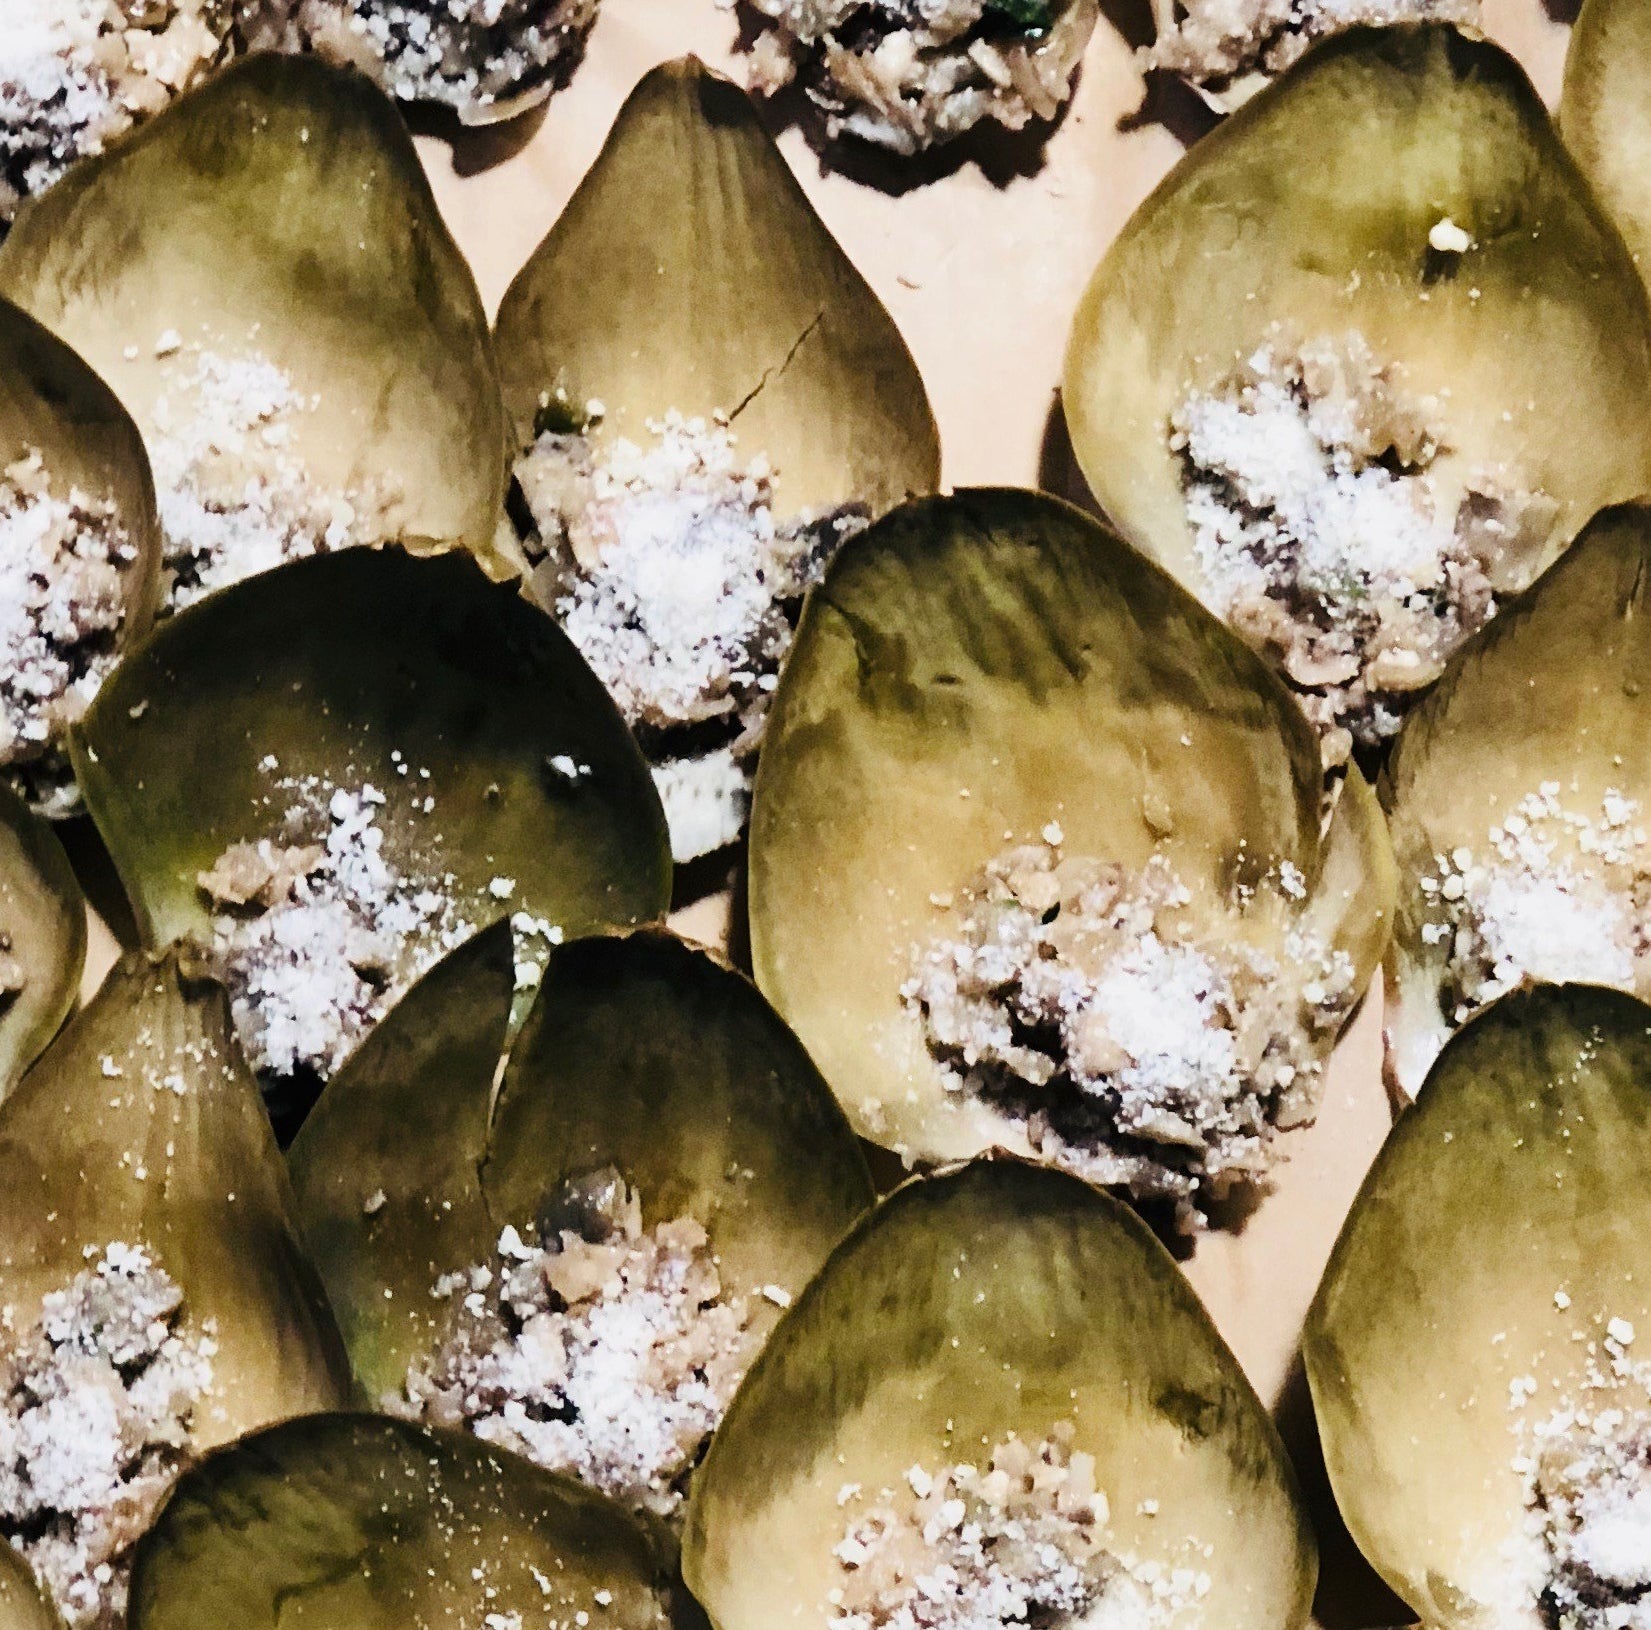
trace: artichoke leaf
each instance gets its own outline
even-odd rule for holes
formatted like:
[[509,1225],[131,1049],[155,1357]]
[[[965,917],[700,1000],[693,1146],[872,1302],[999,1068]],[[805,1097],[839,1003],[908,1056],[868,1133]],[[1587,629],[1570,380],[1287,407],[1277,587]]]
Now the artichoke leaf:
[[0,1630],[63,1630],[63,1623],[26,1561],[8,1544],[0,1544]]
[[504,421],[485,317],[472,275],[443,223],[413,145],[392,102],[360,74],[307,58],[258,55],[232,65],[24,208],[0,249],[0,290],[77,349],[110,382],[154,449],[188,391],[195,359],[283,372],[299,407],[281,419],[284,453],[321,492],[372,496],[379,513],[372,538],[467,547],[502,575],[491,549],[504,494]]
[[1622,233],[1643,274],[1647,272],[1646,251],[1651,245],[1651,183],[1646,179],[1651,158],[1651,102],[1644,94],[1644,68],[1651,50],[1651,22],[1640,7],[1618,0],[1587,0],[1576,15],[1566,55],[1559,121],[1564,139]]
[[1376,1160],[1342,1229],[1307,1321],[1303,1352],[1336,1499],[1360,1548],[1397,1593],[1431,1625],[1541,1625],[1533,1594],[1521,1595],[1530,1512],[1516,1429],[1522,1397],[1538,1415],[1581,1402],[1611,1320],[1646,1328],[1651,1315],[1651,1009],[1621,993],[1570,985],[1508,995],[1452,1038]]
[[1282,1447],[1271,1422],[1173,1260],[1133,1213],[1075,1178],[1000,1158],[907,1183],[848,1235],[780,1325],[738,1393],[695,1483],[683,1553],[684,1578],[719,1630],[752,1630],[780,1619],[826,1620],[845,1523],[840,1491],[904,1486],[910,1467],[974,1458],[1012,1434],[1034,1443],[1061,1421],[1075,1426],[1074,1448],[1095,1456],[1095,1481],[1112,1513],[1103,1543],[1119,1557],[1174,1568],[1194,1548],[1210,1581],[1196,1620],[1241,1630],[1299,1626],[1305,1623],[1317,1569],[1315,1548]]
[[666,1630],[671,1621],[671,1585],[651,1536],[618,1507],[591,1491],[457,1434],[428,1432],[388,1419],[337,1413],[287,1422],[220,1451],[185,1477],[138,1551],[132,1591],[131,1630],[194,1630],[205,1624],[232,1624],[248,1630],[395,1630],[408,1625],[480,1627],[497,1623],[573,1623],[577,1612],[617,1630]]

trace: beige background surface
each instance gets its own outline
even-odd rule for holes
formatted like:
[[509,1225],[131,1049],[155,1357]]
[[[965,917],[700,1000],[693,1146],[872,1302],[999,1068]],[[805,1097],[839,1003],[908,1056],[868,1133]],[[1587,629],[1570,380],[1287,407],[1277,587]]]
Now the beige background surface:
[[[1068,320],[1092,266],[1129,214],[1210,119],[1188,94],[1160,86],[1147,98],[1131,50],[1147,36],[1146,0],[1108,0],[1071,108],[1051,136],[990,137],[915,164],[853,156],[833,170],[783,103],[771,109],[783,149],[822,216],[898,321],[924,374],[942,432],[948,483],[1042,485],[1079,501],[1086,499],[1060,427],[1057,385]],[[1379,998],[1371,997],[1342,1042],[1317,1126],[1293,1137],[1277,1188],[1238,1232],[1203,1237],[1185,1267],[1263,1398],[1274,1406],[1318,1521],[1324,1562],[1317,1617],[1326,1630],[1393,1624],[1406,1617],[1358,1557],[1333,1513],[1295,1355],[1299,1326],[1338,1226],[1390,1119],[1379,1073]],[[419,143],[447,220],[472,262],[490,313],[597,153],[623,97],[647,67],[689,51],[738,77],[737,16],[708,0],[605,0],[584,61],[568,87],[536,114],[496,131],[422,134]],[[1551,106],[1558,93],[1566,30],[1535,0],[1485,0],[1488,32],[1519,55]],[[713,899],[683,915],[679,926],[703,939],[726,931],[726,899]],[[100,978],[114,947],[101,928],[94,940],[89,980]]]

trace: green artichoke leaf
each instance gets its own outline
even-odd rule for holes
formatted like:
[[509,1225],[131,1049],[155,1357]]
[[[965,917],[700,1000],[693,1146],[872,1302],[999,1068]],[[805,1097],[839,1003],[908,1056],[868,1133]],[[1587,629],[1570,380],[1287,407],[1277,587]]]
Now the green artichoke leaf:
[[1543,505],[1506,531],[1492,575],[1501,593],[1528,585],[1600,507],[1634,497],[1651,485],[1651,313],[1620,236],[1560,139],[1523,71],[1502,49],[1439,24],[1351,29],[1321,44],[1190,151],[1134,215],[1098,267],[1074,317],[1062,394],[1077,457],[1101,506],[1124,535],[1213,604],[1170,431],[1172,418],[1190,395],[1218,390],[1263,347],[1358,337],[1426,411],[1428,476],[1441,515],[1499,471]]
[[[1651,675],[1651,627],[1647,627],[1647,577],[1651,570],[1651,509],[1623,505],[1596,516],[1557,565],[1459,652],[1439,684],[1409,720],[1385,772],[1383,788],[1402,884],[1388,956],[1386,1024],[1391,1077],[1402,1090],[1413,1094],[1457,1024],[1459,1007],[1477,1005],[1459,967],[1510,957],[1519,969],[1499,985],[1533,977],[1581,979],[1651,994],[1636,978],[1633,956],[1618,948],[1611,889],[1622,882],[1623,862],[1609,851],[1625,846],[1629,870],[1636,866],[1638,807],[1651,797],[1651,752],[1640,720]],[[1595,912],[1596,929],[1576,948],[1558,917],[1567,900],[1551,897],[1539,921],[1498,920],[1497,878],[1516,888],[1560,880],[1577,908]],[[1552,851],[1546,860],[1511,842],[1504,823],[1529,826],[1531,839]],[[1454,905],[1441,895],[1454,877],[1466,890]],[[1487,950],[1457,949],[1483,940]]]
[[540,1219],[568,1182],[612,1168],[640,1196],[643,1227],[688,1216],[705,1226],[724,1284],[761,1302],[746,1337],[753,1352],[774,1322],[773,1300],[797,1295],[874,1193],[862,1154],[840,1110],[800,1045],[745,977],[711,954],[654,929],[573,941],[556,948],[494,1096],[513,988],[509,939],[494,928],[450,955],[408,993],[327,1087],[290,1153],[303,1228],[342,1321],[358,1377],[374,1399],[399,1392],[412,1362],[431,1353],[441,1332],[431,1286],[440,1278],[492,1260],[505,1225],[536,1238]]
[[51,827],[8,788],[0,785],[0,960],[7,994],[0,996],[0,1101],[50,1041],[74,1006],[85,959],[87,936],[85,901],[67,856]]
[[596,162],[502,300],[495,331],[506,405],[521,448],[531,444],[543,400],[561,390],[577,409],[596,397],[606,409],[594,433],[643,441],[648,422],[674,409],[689,417],[731,416],[743,456],[765,452],[777,473],[777,500],[788,514],[857,501],[876,513],[939,484],[938,434],[920,376],[894,322],[818,217],[742,89],[689,56],[650,70],[627,99]]
[[1294,915],[1233,914],[1232,889],[1281,865],[1299,872],[1302,919],[1352,959],[1356,990],[1378,966],[1392,900],[1385,831],[1362,782],[1350,781],[1328,838],[1320,832],[1322,774],[1310,727],[1266,665],[1167,575],[1075,509],[1040,494],[981,489],[905,505],[848,544],[807,606],[775,702],[754,799],[750,863],[751,946],[758,983],[802,1038],[862,1134],[919,1160],[964,1158],[997,1145],[1029,1154],[1026,1129],[979,1094],[951,1090],[902,994],[915,948],[935,932],[936,910],[1001,851],[1038,842],[1054,822],[1066,852],[1136,870],[1162,856],[1189,891],[1194,922],[1218,938],[1238,934],[1277,954]]
[[474,1630],[497,1623],[574,1623],[576,1612],[615,1630],[668,1630],[672,1613],[671,1585],[649,1533],[605,1497],[460,1435],[428,1432],[388,1419],[338,1413],[284,1423],[223,1450],[186,1475],[139,1550],[133,1578],[131,1630],[194,1630],[205,1624],[232,1624],[256,1630],[396,1630],[412,1625]]
[[1521,1542],[1530,1530],[1529,1495],[1521,1463],[1520,1402],[1538,1415],[1582,1401],[1612,1320],[1648,1329],[1651,1299],[1651,1008],[1624,994],[1586,986],[1548,987],[1509,994],[1451,1039],[1376,1160],[1340,1233],[1307,1321],[1302,1349],[1336,1499],[1361,1550],[1427,1624],[1542,1625],[1533,1597],[1521,1597]]
[[223,989],[193,977],[178,949],[156,956],[140,952],[125,958],[0,1108],[0,1168],[7,1218],[0,1250],[0,1292],[18,1330],[35,1321],[47,1296],[63,1288],[113,1243],[144,1249],[182,1291],[184,1314],[193,1328],[210,1330],[216,1345],[207,1407],[196,1411],[190,1443],[199,1452],[277,1418],[344,1405],[349,1390],[348,1360],[315,1271],[302,1252],[290,1186],[254,1082],[231,1039]]
[[27,1563],[9,1544],[0,1544],[0,1630],[63,1630],[63,1622]]
[[[213,912],[198,879],[233,845],[277,837],[289,798],[326,802],[331,790],[375,788],[383,856],[403,879],[437,890],[458,919],[477,926],[509,912],[537,929],[523,945],[523,959],[542,958],[544,936],[649,920],[663,913],[671,884],[663,816],[641,757],[608,698],[565,637],[507,586],[491,584],[468,557],[414,558],[397,549],[358,549],[302,560],[218,592],[163,623],[106,685],[70,743],[78,778],[149,944],[213,939]],[[439,919],[428,919],[398,946],[389,982],[402,988],[440,946]]]
[[309,59],[258,54],[232,65],[24,208],[0,250],[0,290],[73,346],[108,380],[144,433],[159,469],[163,427],[175,424],[195,391],[208,399],[218,370],[277,369],[296,405],[281,419],[282,451],[318,491],[347,495],[373,515],[370,538],[469,547],[499,575],[507,569],[491,552],[504,494],[504,421],[486,321],[473,276],[442,221],[410,137],[390,99],[359,74]]
[[1102,1542],[1122,1560],[1177,1568],[1192,1553],[1210,1582],[1195,1619],[1240,1630],[1276,1630],[1305,1623],[1317,1570],[1316,1550],[1283,1449],[1267,1414],[1171,1257],[1129,1210],[1074,1178],[999,1158],[905,1184],[855,1227],[781,1323],[740,1389],[695,1483],[683,1553],[684,1578],[719,1630],[754,1630],[779,1621],[826,1622],[845,1525],[842,1490],[904,1487],[910,1468],[973,1460],[1011,1434],[1034,1443],[1062,1421],[1075,1427],[1074,1449],[1090,1454],[1111,1514]]
[[1616,0],[1588,0],[1577,13],[1566,56],[1559,120],[1564,139],[1620,230],[1643,274],[1647,269],[1646,252],[1651,242],[1651,185],[1646,178],[1646,165],[1651,156],[1651,105],[1643,94],[1644,65],[1651,50],[1651,22],[1639,7]]

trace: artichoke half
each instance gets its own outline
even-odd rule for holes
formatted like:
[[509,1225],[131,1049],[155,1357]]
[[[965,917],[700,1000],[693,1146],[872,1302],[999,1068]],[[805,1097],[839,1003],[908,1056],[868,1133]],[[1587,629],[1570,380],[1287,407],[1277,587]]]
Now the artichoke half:
[[72,814],[79,801],[63,757],[64,736],[123,651],[148,630],[160,593],[161,539],[148,463],[138,430],[108,387],[82,359],[19,308],[0,299],[0,771],[45,813]]
[[363,1391],[383,1409],[436,1426],[467,1426],[487,1441],[594,1484],[633,1508],[674,1520],[685,1481],[732,1391],[777,1318],[873,1196],[859,1144],[803,1049],[744,977],[708,954],[654,929],[558,946],[495,1093],[512,1000],[511,941],[501,925],[453,953],[411,990],[328,1086],[289,1155],[303,1228],[338,1311]]
[[1651,996],[1651,963],[1645,962],[1645,925],[1651,910],[1651,857],[1644,804],[1651,799],[1651,752],[1641,720],[1651,673],[1646,577],[1651,573],[1651,510],[1623,506],[1596,516],[1558,564],[1461,651],[1409,722],[1389,763],[1383,787],[1402,884],[1388,960],[1387,1032],[1390,1073],[1403,1092],[1414,1093],[1450,1034],[1478,1008],[1527,982],[1587,982]]
[[1039,494],[984,490],[907,504],[845,547],[807,607],[778,693],[757,785],[749,859],[751,936],[757,981],[805,1042],[861,1133],[917,1162],[962,1158],[997,1146],[1062,1165],[1146,1200],[1169,1199],[1185,1224],[1235,1186],[1262,1180],[1279,1128],[1312,1119],[1323,1059],[1377,964],[1386,938],[1394,883],[1385,833],[1371,791],[1354,773],[1321,831],[1321,771],[1309,726],[1267,667],[1169,577],[1073,508]]
[[1624,994],[1571,985],[1517,992],[1495,1004],[1452,1039],[1380,1154],[1345,1223],[1307,1322],[1303,1350],[1332,1483],[1355,1540],[1386,1580],[1431,1626],[1595,1630],[1634,1623],[1645,1591],[1644,1509],[1651,1496],[1651,1369],[1640,1349],[1651,1317],[1651,1008]]
[[1077,312],[1067,354],[1064,400],[1077,456],[1103,508],[1128,538],[1170,570],[1280,668],[1324,735],[1327,762],[1379,751],[1461,641],[1548,566],[1592,514],[1651,486],[1651,315],[1630,258],[1519,67],[1505,52],[1440,25],[1353,29],[1325,43],[1184,158],[1134,216],[1098,268]]
[[1074,1178],[1000,1159],[905,1184],[856,1227],[780,1325],[738,1393],[694,1486],[683,1553],[684,1578],[718,1630],[758,1630],[782,1621],[850,1627],[910,1622],[920,1589],[940,1594],[919,1606],[943,1622],[990,1622],[1008,1615],[1049,1626],[1162,1624],[1223,1626],[1223,1630],[1291,1630],[1305,1623],[1317,1569],[1314,1543],[1277,1432],[1170,1255],[1128,1210]]
[[1644,96],[1644,65],[1651,50],[1651,23],[1641,7],[1618,0],[1587,0],[1577,14],[1566,57],[1560,120],[1563,137],[1621,231],[1642,272],[1648,271],[1645,256],[1651,234],[1651,187],[1647,181],[1647,161],[1651,154],[1651,102]]
[[609,700],[567,640],[508,586],[492,584],[465,554],[418,559],[394,549],[360,548],[303,560],[218,592],[166,622],[117,669],[71,740],[77,777],[149,945],[193,939],[229,986],[240,1041],[271,1090],[284,1134],[381,1013],[426,967],[481,926],[510,915],[520,936],[519,981],[531,986],[550,940],[657,917],[669,902],[670,872],[662,813],[642,760]]
[[495,329],[507,408],[516,431],[519,519],[532,560],[531,597],[560,620],[620,703],[656,769],[679,861],[731,844],[745,825],[751,770],[774,678],[789,643],[800,601],[840,543],[873,516],[939,482],[938,436],[920,376],[891,318],[819,220],[743,92],[690,57],[652,70],[629,96],[591,172],[505,295]]
[[470,1630],[512,1630],[531,1625],[589,1625],[595,1630],[669,1630],[674,1618],[670,1579],[648,1534],[611,1501],[463,1437],[367,1416],[334,1413],[277,1425],[214,1455],[185,1477],[139,1550],[132,1587],[131,1630],[199,1630],[212,1624],[253,1630],[401,1630],[408,1626]]
[[260,56],[237,63],[168,109],[108,154],[87,162],[23,213],[0,249],[0,290],[77,349],[110,383],[142,430],[154,470],[166,543],[167,603],[172,607],[292,558],[373,541],[465,546],[503,573],[493,551],[504,491],[502,410],[482,306],[471,273],[441,220],[412,142],[392,103],[362,76],[309,59]]
[[0,1300],[6,1308],[0,1426],[9,1471],[0,1492],[0,1532],[34,1563],[70,1626],[119,1624],[128,1554],[178,1471],[204,1451],[274,1419],[343,1405],[348,1395],[347,1358],[317,1278],[300,1247],[289,1183],[252,1079],[233,1044],[223,990],[194,978],[177,954],[128,957],[0,1108],[0,1173],[7,1225],[0,1232]]

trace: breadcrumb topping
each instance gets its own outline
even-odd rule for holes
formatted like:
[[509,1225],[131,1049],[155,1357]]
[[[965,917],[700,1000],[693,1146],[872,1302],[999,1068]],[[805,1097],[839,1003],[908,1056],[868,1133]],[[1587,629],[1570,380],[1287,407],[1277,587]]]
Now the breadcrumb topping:
[[[1007,849],[958,894],[937,905],[937,931],[913,953],[913,972],[901,990],[951,1093],[983,1098],[1025,1131],[1034,1148],[1053,1162],[1141,1200],[1171,1200],[1180,1226],[1192,1230],[1212,1203],[1262,1178],[1273,1163],[1276,1131],[1309,1120],[1316,1109],[1324,1056],[1355,998],[1351,960],[1292,930],[1284,965],[1233,934],[1222,939],[1192,935],[1182,915],[1192,895],[1161,856],[1137,871],[1063,851],[1054,823],[1041,844]],[[1294,872],[1269,894],[1294,899]]]
[[752,1303],[726,1286],[702,1224],[685,1216],[643,1226],[640,1196],[610,1167],[565,1185],[548,1210],[539,1243],[526,1242],[513,1227],[504,1228],[493,1260],[437,1281],[432,1294],[447,1305],[445,1336],[432,1354],[412,1365],[401,1393],[383,1401],[387,1410],[425,1423],[468,1428],[484,1441],[517,1452],[551,1470],[569,1472],[626,1503],[669,1519],[680,1514],[683,1484],[741,1379]]
[[1061,1422],[1038,1444],[1010,1435],[991,1449],[983,1469],[967,1462],[936,1469],[913,1465],[900,1485],[869,1497],[855,1484],[841,1491],[838,1503],[851,1513],[835,1553],[840,1583],[830,1592],[830,1622],[835,1630],[995,1630],[999,1627],[1034,1626],[1039,1630],[1151,1630],[1209,1592],[1210,1579],[1201,1569],[1129,1564],[1106,1547],[1110,1504],[1096,1485],[1094,1457],[1073,1448],[1075,1433],[1070,1422]]
[[232,845],[197,882],[214,909],[212,950],[219,976],[230,992],[232,1015],[243,1050],[254,1069],[267,1076],[290,1077],[302,1071],[327,1079],[414,980],[473,931],[444,887],[406,877],[383,853],[385,832],[377,822],[387,799],[371,782],[349,789],[304,777],[278,780],[275,787],[294,797],[272,838]]
[[1487,477],[1447,513],[1440,508],[1430,470],[1442,449],[1426,402],[1409,398],[1358,335],[1321,343],[1293,352],[1265,346],[1217,390],[1186,397],[1170,422],[1170,447],[1181,457],[1188,518],[1211,607],[1279,667],[1321,735],[1326,763],[1344,763],[1355,743],[1372,749],[1396,734],[1410,701],[1437,678],[1452,651],[1494,614],[1502,559],[1533,529],[1545,536],[1552,507]]
[[321,398],[303,396],[285,371],[261,355],[226,356],[198,347],[183,348],[173,331],[156,340],[156,355],[175,358],[166,391],[154,402],[148,441],[166,544],[169,606],[177,610],[216,589],[297,559],[391,536],[388,514],[393,495],[374,484],[347,492],[327,491],[314,480],[293,447],[294,431],[302,416],[316,412]]
[[32,1565],[73,1630],[118,1630],[124,1623],[130,1552],[190,1456],[192,1421],[212,1381],[213,1338],[188,1330],[182,1291],[143,1248],[112,1242],[66,1288],[45,1297],[38,1319],[24,1332],[13,1336],[7,1309],[0,1426],[0,1531]]
[[1017,131],[1033,120],[1052,121],[1071,94],[1073,80],[1099,13],[1093,0],[754,0],[758,10],[774,24],[753,47],[752,78],[756,89],[770,95],[797,78],[824,115],[831,140],[846,135],[908,155],[959,136],[987,119]]
[[60,748],[66,729],[83,715],[115,661],[117,638],[125,620],[125,570],[137,557],[112,503],[72,488],[65,497],[53,493],[41,453],[33,450],[0,474],[0,767],[13,769],[43,760]]
[[745,824],[755,757],[778,672],[791,641],[801,601],[843,541],[865,524],[864,511],[852,506],[785,523],[774,515],[776,473],[761,453],[742,463],[727,419],[708,421],[673,413],[649,422],[646,446],[621,438],[603,444],[584,431],[545,431],[519,461],[517,475],[536,530],[534,594],[555,615],[617,702],[654,765],[679,862],[734,842]]
[[0,45],[0,221],[9,220],[22,200],[44,190],[78,160],[97,153],[110,141],[200,79],[227,54],[230,20],[224,0],[8,0]]

